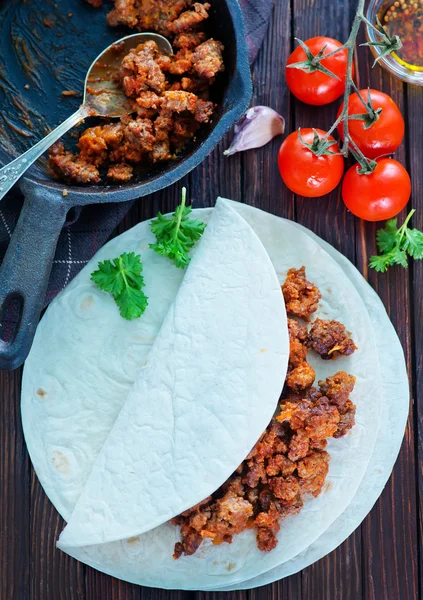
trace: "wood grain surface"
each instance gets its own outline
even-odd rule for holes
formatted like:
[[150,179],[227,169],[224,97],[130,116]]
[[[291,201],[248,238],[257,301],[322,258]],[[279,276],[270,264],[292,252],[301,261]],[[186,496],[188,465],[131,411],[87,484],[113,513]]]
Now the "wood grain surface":
[[[184,180],[196,208],[213,204],[217,195],[229,197],[300,222],[325,239],[354,262],[382,298],[402,342],[409,368],[412,394],[407,432],[393,474],[379,500],[361,526],[336,550],[304,571],[272,585],[248,592],[218,593],[171,592],[138,587],[111,578],[81,564],[55,549],[55,542],[64,524],[45,495],[31,467],[23,438],[20,417],[20,371],[0,374],[0,600],[409,600],[422,599],[423,429],[423,262],[411,264],[408,270],[398,267],[381,276],[367,269],[368,257],[375,252],[375,225],[360,222],[345,210],[338,190],[324,199],[310,200],[294,197],[282,184],[277,167],[278,139],[262,149],[224,159],[222,151],[228,144],[229,135],[209,158]],[[294,45],[294,36],[305,39],[319,33],[346,40],[356,5],[355,0],[276,0],[274,15],[265,42],[254,67],[254,103],[270,105],[286,117],[288,133],[300,126],[328,127],[334,119],[338,104],[316,109],[294,101],[284,84],[284,64]],[[371,69],[372,57],[367,49],[359,47],[357,59],[360,87],[372,86],[390,93],[401,108],[406,120],[406,140],[396,155],[409,169],[414,189],[412,203],[417,209],[414,224],[423,230],[423,89],[404,85],[379,67]],[[179,201],[180,184],[139,201],[120,225],[117,234],[162,210],[172,210]]]

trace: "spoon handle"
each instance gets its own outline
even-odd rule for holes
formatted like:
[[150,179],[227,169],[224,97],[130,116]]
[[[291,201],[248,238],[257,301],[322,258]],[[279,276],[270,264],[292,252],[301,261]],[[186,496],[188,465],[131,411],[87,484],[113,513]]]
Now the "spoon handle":
[[10,163],[0,169],[0,201],[10,189],[21,177],[26,171],[50,146],[87,116],[87,109],[83,104],[78,110],[41,140],[28,150]]

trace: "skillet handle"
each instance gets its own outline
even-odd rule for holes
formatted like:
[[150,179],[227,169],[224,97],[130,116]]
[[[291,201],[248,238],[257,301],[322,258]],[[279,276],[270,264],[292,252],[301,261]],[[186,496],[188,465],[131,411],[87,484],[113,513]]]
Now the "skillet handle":
[[18,305],[20,314],[18,322],[11,340],[0,339],[0,369],[12,370],[22,365],[28,354],[31,347],[40,315],[44,305],[46,291],[59,235],[65,222],[68,209],[58,193],[50,194],[39,189],[26,189],[26,198],[18,221],[2,264],[0,270],[0,338],[4,337],[2,333],[4,319],[7,314],[7,308],[13,302]]

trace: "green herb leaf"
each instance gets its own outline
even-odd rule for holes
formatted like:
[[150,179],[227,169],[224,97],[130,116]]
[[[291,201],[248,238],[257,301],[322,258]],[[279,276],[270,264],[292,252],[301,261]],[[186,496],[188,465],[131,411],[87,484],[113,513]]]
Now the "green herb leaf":
[[377,244],[381,254],[370,258],[370,267],[380,272],[385,272],[389,266],[397,264],[407,268],[408,264],[408,256],[417,259],[423,259],[423,232],[416,229],[409,229],[408,224],[415,211],[411,210],[402,226],[397,228],[397,218],[389,220],[386,224],[385,227],[377,232]]
[[391,251],[392,253],[392,260],[393,264],[397,264],[402,266],[405,268],[409,267],[408,266],[408,260],[406,251],[396,247]]
[[370,258],[369,266],[374,269],[378,272],[386,272],[389,266],[393,264],[388,253],[384,255],[375,255]]
[[380,252],[384,253],[388,252],[394,248],[397,242],[397,219],[395,218],[390,220],[386,223],[385,228],[378,230],[376,235],[377,239],[377,244]]
[[172,260],[178,268],[186,268],[190,261],[189,252],[204,232],[206,225],[197,219],[190,219],[189,216],[192,212],[191,207],[186,207],[186,188],[182,188],[182,201],[171,217],[165,217],[159,212],[156,219],[151,222],[151,231],[156,237],[156,243],[149,245],[155,252]]
[[404,243],[404,247],[410,256],[416,259],[423,259],[423,232],[416,229],[406,229],[405,234],[406,238]]
[[110,260],[106,260],[98,264],[98,269],[91,274],[91,279],[97,286],[101,290],[111,294],[119,308],[121,316],[127,320],[132,320],[140,317],[144,312],[148,305],[148,299],[143,292],[142,289],[145,285],[143,276],[141,275],[142,269],[141,257],[133,252],[129,253],[123,253],[120,257]]

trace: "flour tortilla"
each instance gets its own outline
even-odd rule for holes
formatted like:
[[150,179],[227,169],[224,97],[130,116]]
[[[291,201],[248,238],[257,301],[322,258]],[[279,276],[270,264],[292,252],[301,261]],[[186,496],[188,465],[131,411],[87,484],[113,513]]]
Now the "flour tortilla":
[[218,202],[205,232],[146,360],[105,443],[95,461],[90,474],[60,540],[60,548],[106,543],[141,534],[162,524],[214,492],[240,464],[264,430],[276,409],[286,375],[289,347],[285,306],[276,274],[263,246],[252,229],[224,200]]
[[[269,554],[259,552],[255,546],[254,532],[248,531],[235,538],[233,544],[214,547],[206,541],[195,556],[174,561],[171,557],[172,546],[178,539],[178,530],[167,523],[139,537],[134,534],[126,540],[83,548],[66,548],[68,553],[103,571],[132,582],[158,587],[194,589],[232,584],[254,577],[293,557],[310,545],[341,514],[353,497],[363,475],[375,441],[379,421],[380,389],[379,369],[370,320],[358,293],[338,265],[307,235],[297,230],[293,224],[266,214],[274,226],[269,228],[262,223],[265,213],[251,209],[256,216],[249,223],[257,219],[257,226],[263,236],[271,235],[267,248],[282,283],[289,267],[306,265],[309,278],[319,286],[324,296],[318,315],[324,318],[336,318],[344,322],[353,333],[360,350],[351,357],[324,362],[317,358],[314,362],[319,379],[344,368],[357,375],[357,386],[352,398],[357,404],[357,425],[351,433],[341,440],[331,440],[329,450],[332,456],[326,491],[319,498],[307,501],[302,512],[283,521],[278,548]],[[43,355],[48,349],[48,343],[67,313],[66,303],[62,304],[55,326],[40,326],[32,356],[34,362],[26,367],[23,394],[23,418],[30,453],[41,481],[56,506],[69,506],[61,514],[68,520],[73,509],[72,500],[83,489],[84,479],[78,460],[63,460],[64,465],[76,466],[75,472],[71,472],[72,494],[64,471],[61,460],[54,462],[52,458],[63,433],[64,423],[50,417],[37,394],[39,372],[46,364]],[[66,418],[66,428],[69,433],[68,448],[62,444],[62,456],[86,460],[90,465],[99,447],[91,447],[84,421],[80,419],[80,412],[73,412],[71,418]],[[145,224],[141,224],[108,244],[96,260],[134,249],[133,244],[138,243],[145,248]],[[86,296],[93,292],[82,272],[72,284],[78,307],[87,304]],[[91,418],[110,423],[110,414],[105,414],[90,402]],[[119,340],[120,352],[126,349],[130,335],[128,330]],[[208,220],[211,210],[195,210],[195,216]],[[84,375],[94,381],[90,370],[97,364],[95,359]],[[80,438],[79,446],[70,448],[69,440]],[[65,413],[70,402],[62,395]],[[85,410],[87,403],[86,396],[79,408]],[[231,204],[238,210],[244,210],[241,205]],[[72,327],[79,321],[72,316]],[[88,346],[92,343],[89,337],[84,339]],[[148,250],[143,256],[148,265]],[[77,325],[78,332],[86,330]],[[102,432],[108,427],[103,423]],[[114,335],[121,333],[115,328]]]
[[[401,447],[409,412],[410,394],[407,370],[403,350],[395,330],[378,295],[349,260],[327,243],[313,233],[301,226],[296,224],[299,229],[305,231],[335,259],[355,286],[363,300],[369,313],[371,319],[379,356],[384,358],[380,362],[382,381],[382,405],[380,425],[374,449],[366,472],[357,492],[349,506],[323,534],[304,551],[292,559],[257,577],[232,586],[218,588],[218,591],[230,591],[251,589],[270,584],[301,571],[333,551],[348,538],[367,516],[382,492],[389,478]],[[250,207],[242,206],[240,213],[248,220]]]

